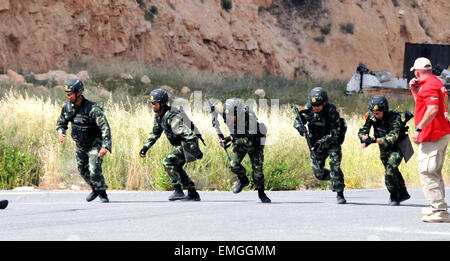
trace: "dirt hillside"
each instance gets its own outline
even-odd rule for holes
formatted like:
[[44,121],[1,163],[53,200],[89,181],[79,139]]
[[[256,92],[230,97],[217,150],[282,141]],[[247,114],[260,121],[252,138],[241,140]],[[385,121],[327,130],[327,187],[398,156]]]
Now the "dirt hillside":
[[46,0],[0,0],[0,70],[13,69],[19,71],[45,72],[51,69],[68,69],[72,64],[91,60],[98,61],[117,57],[130,60],[174,65],[184,68],[193,68],[215,72],[238,73],[249,72],[259,74],[268,71],[275,75],[290,77],[308,75],[315,77],[348,79],[361,60],[372,70],[389,70],[397,77],[401,76],[405,42],[428,43],[450,43],[450,15],[450,1],[446,0],[272,0],[232,0],[232,9],[226,10],[221,0],[86,0],[68,1]]

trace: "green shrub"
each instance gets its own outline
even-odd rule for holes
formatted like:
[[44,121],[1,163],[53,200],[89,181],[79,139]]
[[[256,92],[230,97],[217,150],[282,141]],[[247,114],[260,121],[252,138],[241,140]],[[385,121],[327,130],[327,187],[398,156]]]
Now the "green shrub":
[[30,149],[30,145],[25,145],[30,142],[24,141],[20,146],[8,144],[2,134],[0,136],[0,189],[11,189],[16,187],[33,185],[38,186],[39,184],[39,176],[41,168],[41,164],[38,155]]
[[331,29],[331,24],[327,24],[326,26],[320,27],[320,32],[324,35],[328,35],[330,33]]
[[354,32],[354,24],[352,23],[343,23],[345,24],[340,24],[340,31],[345,34],[353,34]]
[[144,18],[144,19],[153,23],[154,17],[153,13],[150,11],[145,11]]
[[323,36],[318,36],[320,37],[314,37],[313,40],[317,41],[315,42],[324,43],[325,41],[325,37]]
[[321,8],[322,6],[322,1],[320,0],[292,0],[292,3],[296,6],[297,6],[301,7],[305,9],[305,11],[313,11]]
[[222,8],[223,9],[228,12],[232,9],[233,5],[231,0],[221,0],[221,4]]
[[145,8],[145,2],[144,4],[143,0],[136,0],[136,1],[138,4],[140,9],[144,10]]

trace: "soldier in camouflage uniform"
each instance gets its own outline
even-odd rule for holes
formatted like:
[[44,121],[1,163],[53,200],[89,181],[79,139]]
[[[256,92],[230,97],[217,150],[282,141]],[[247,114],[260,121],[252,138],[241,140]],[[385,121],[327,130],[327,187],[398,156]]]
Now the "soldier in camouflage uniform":
[[[331,188],[333,192],[337,192],[337,204],[346,204],[343,192],[345,186],[343,173],[340,167],[342,156],[340,136],[341,130],[340,116],[335,105],[328,103],[328,99],[327,92],[323,89],[318,87],[311,90],[308,98],[308,102],[304,109],[300,110],[300,115],[304,124],[308,126],[309,134],[307,132],[306,128],[302,129],[298,117],[294,121],[294,127],[299,131],[302,136],[309,135],[312,148],[315,153],[316,157],[311,156],[311,163],[314,175],[320,180],[331,180]],[[328,157],[330,158],[330,169],[324,168],[325,162]]]
[[[194,182],[191,180],[183,168],[183,166],[186,162],[186,149],[192,152],[197,160],[203,157],[198,145],[198,138],[188,125],[184,122],[179,110],[173,109],[168,105],[169,98],[167,92],[161,89],[155,89],[150,94],[150,102],[155,115],[152,132],[150,133],[146,142],[139,153],[141,157],[146,157],[147,151],[151,148],[164,131],[170,143],[176,148],[163,160],[163,165],[167,174],[170,178],[174,188],[174,193],[169,197],[169,201],[180,200],[200,201],[200,196],[196,190]],[[187,197],[183,191],[182,186],[189,191]]]
[[[398,144],[406,135],[403,129],[404,125],[400,113],[393,111],[389,111],[388,102],[384,95],[373,96],[368,107],[370,111],[365,114],[363,124],[358,133],[358,135],[361,141],[361,147],[365,148],[371,143],[367,143],[368,138],[371,142],[375,142],[379,145],[380,153],[380,158],[385,168],[385,184],[390,194],[389,205],[396,206],[401,202],[411,198],[407,191],[403,177],[398,168],[402,160],[402,156]],[[374,138],[368,137],[372,126],[374,129]]]
[[223,140],[218,141],[226,145],[230,142],[233,144],[229,169],[238,176],[239,182],[233,189],[233,193],[237,193],[241,192],[243,188],[249,184],[249,180],[246,174],[246,169],[241,163],[245,156],[248,154],[250,158],[252,166],[253,181],[256,189],[258,190],[258,196],[263,203],[271,203],[271,201],[264,192],[264,176],[263,172],[264,152],[264,138],[267,131],[265,125],[258,122],[257,118],[253,111],[247,106],[244,107],[242,101],[235,98],[227,99],[224,106],[221,110],[223,118],[230,132],[231,136],[227,137]]
[[96,104],[90,101],[83,96],[84,86],[81,80],[74,78],[66,81],[64,86],[68,101],[62,108],[61,113],[56,125],[56,129],[59,134],[58,139],[61,143],[64,142],[69,121],[72,127],[71,135],[76,144],[76,157],[79,173],[92,189],[92,191],[85,199],[89,202],[100,196],[101,201],[104,203],[110,202],[106,193],[107,186],[103,175],[101,166],[105,155],[112,150],[111,131],[107,120],[101,108]]

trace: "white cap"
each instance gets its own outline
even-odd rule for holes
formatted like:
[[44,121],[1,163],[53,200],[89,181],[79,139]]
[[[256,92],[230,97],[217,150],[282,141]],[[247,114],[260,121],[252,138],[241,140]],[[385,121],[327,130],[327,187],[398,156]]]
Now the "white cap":
[[416,59],[413,67],[411,67],[410,71],[412,71],[416,69],[419,70],[432,69],[432,66],[430,60],[424,57],[421,57]]

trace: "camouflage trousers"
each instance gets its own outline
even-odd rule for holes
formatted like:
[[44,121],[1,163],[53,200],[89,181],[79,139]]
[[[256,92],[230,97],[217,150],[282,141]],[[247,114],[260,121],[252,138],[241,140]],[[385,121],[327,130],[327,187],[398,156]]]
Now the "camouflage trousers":
[[[311,156],[311,164],[313,172],[317,179],[322,180],[331,180],[331,190],[334,192],[341,192],[345,189],[344,176],[340,166],[342,160],[342,156],[341,147],[332,147],[316,153],[316,157],[315,161]],[[325,162],[328,157],[330,158],[329,165],[330,165],[330,169],[325,168]]]
[[195,189],[195,185],[193,181],[192,181],[184,170],[183,167],[185,163],[185,158],[182,146],[177,146],[172,152],[171,151],[165,159],[164,157],[163,164],[165,170],[171,180],[172,185],[182,185],[184,189]]
[[247,154],[249,155],[252,166],[252,176],[255,189],[259,190],[264,189],[264,175],[262,169],[263,169],[264,155],[264,146],[251,147],[249,146],[242,146],[233,144],[232,150],[230,155],[231,159],[230,165],[229,167],[232,172],[237,175],[238,179],[242,179],[246,177],[246,169],[241,163],[246,155]]
[[398,168],[402,160],[402,156],[400,154],[399,150],[380,150],[380,158],[385,168],[385,183],[387,190],[391,193],[396,193],[402,190],[406,190],[405,182]]
[[96,139],[90,144],[83,144],[77,143],[76,148],[76,159],[79,172],[83,179],[90,185],[93,190],[106,190],[108,187],[105,182],[104,177],[102,173],[102,166],[103,158],[98,157],[98,154],[101,149],[102,144],[100,139]]

